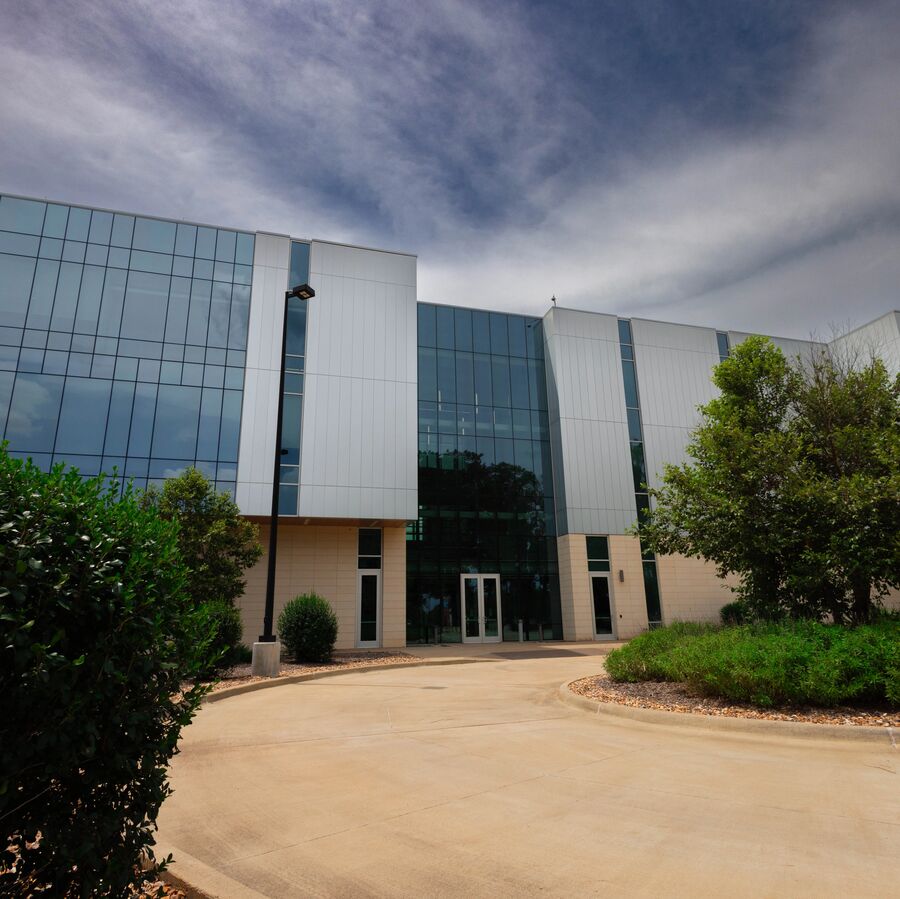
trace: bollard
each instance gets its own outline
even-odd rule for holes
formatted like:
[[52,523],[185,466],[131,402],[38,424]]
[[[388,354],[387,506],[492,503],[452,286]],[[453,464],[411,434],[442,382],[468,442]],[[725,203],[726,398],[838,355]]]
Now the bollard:
[[519,642],[524,642],[524,634],[523,619],[519,618],[518,621],[518,632]]

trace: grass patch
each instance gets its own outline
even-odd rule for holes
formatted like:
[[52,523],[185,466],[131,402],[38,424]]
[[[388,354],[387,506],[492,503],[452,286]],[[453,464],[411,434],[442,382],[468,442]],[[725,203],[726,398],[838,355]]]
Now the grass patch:
[[643,634],[607,657],[607,670],[614,681],[624,682],[656,680],[682,682],[705,694],[764,707],[779,705],[814,705],[826,707],[857,704],[885,704],[900,708],[900,620],[888,619],[853,629],[813,622],[758,623],[726,627],[698,624],[678,623]]

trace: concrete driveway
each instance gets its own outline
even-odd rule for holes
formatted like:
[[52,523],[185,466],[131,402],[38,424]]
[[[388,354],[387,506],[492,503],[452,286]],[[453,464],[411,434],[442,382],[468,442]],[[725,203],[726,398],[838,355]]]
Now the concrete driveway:
[[900,879],[900,752],[886,744],[811,741],[664,727],[585,713],[557,700],[561,682],[598,671],[597,655],[551,656],[354,673],[236,696],[205,706],[189,729],[171,772],[175,791],[160,815],[159,847],[176,855],[173,873],[218,896],[427,897],[532,896],[892,896]]

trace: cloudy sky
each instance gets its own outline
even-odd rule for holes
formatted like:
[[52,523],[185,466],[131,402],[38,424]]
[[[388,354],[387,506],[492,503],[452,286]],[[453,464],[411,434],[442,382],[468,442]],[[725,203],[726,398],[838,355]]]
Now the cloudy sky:
[[541,313],[553,292],[565,306],[802,337],[864,322],[900,304],[900,0],[632,0],[557,0],[553,3],[461,0],[295,2],[3,0],[0,11],[0,191],[410,251],[419,255],[419,299]]

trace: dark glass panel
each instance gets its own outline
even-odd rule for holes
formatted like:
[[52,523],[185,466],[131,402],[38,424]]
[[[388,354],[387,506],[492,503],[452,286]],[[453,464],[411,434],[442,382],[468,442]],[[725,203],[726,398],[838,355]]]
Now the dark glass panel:
[[106,438],[104,446],[105,455],[124,456],[127,450],[135,387],[133,383],[117,381],[113,385],[109,411],[106,424]]
[[242,395],[240,391],[230,390],[225,390],[223,396],[222,417],[218,458],[220,462],[237,462],[240,428],[240,420]]
[[378,638],[378,576],[373,574],[365,574],[360,576],[360,623],[359,638],[360,642],[375,642]]
[[62,238],[65,236],[66,228],[69,212],[69,207],[64,205],[48,204],[43,226],[43,233],[45,237],[58,238]]
[[279,515],[296,515],[298,508],[298,490],[296,485],[279,485],[279,504],[278,511]]
[[215,258],[216,229],[205,227],[198,227],[195,249],[195,256],[201,258],[211,260]]
[[[153,431],[153,424],[156,405],[157,385],[140,383],[136,385],[128,445],[128,456],[149,457]],[[135,360],[120,360],[119,363],[126,361],[130,362]]]
[[10,232],[4,232],[0,231],[0,253],[8,253],[16,255],[32,256],[36,258],[41,240],[38,236],[21,234]]
[[610,562],[607,560],[591,560],[588,564],[589,571],[610,571]]
[[108,245],[110,241],[113,217],[112,213],[95,210],[92,213],[88,240],[94,244],[99,244]]
[[[98,334],[111,337],[118,337],[120,328],[127,276],[125,271],[108,269],[105,276],[98,328]],[[114,348],[111,352],[115,352]]]
[[515,465],[515,460],[514,441],[510,438],[495,438],[495,460],[497,464],[505,463],[511,465]]
[[647,493],[636,493],[635,498],[638,516],[638,523],[642,523],[649,514],[650,508],[649,499]]
[[225,348],[228,342],[228,332],[231,304],[231,296],[232,288],[231,283],[213,282],[208,333],[206,342],[207,346]]
[[144,250],[158,253],[171,254],[175,252],[176,228],[176,223],[138,217],[135,221],[132,246],[136,250]]
[[216,389],[204,388],[202,393],[196,454],[197,459],[210,460],[216,459],[218,454],[219,432],[223,391]]
[[62,257],[63,240],[43,237],[41,241],[39,255],[42,258],[58,260]]
[[418,405],[418,426],[419,430],[427,433],[436,433],[437,429],[437,403],[426,401],[420,401]]
[[543,328],[541,319],[526,319],[526,338],[529,357],[542,360],[544,356]]
[[525,320],[522,316],[514,315],[509,315],[508,320],[509,356],[526,357],[526,325]]
[[3,195],[0,199],[0,230],[13,231],[29,234],[40,235],[42,230],[46,204],[28,200],[19,199]]
[[192,280],[186,340],[189,344],[204,345],[207,337],[212,282],[204,280]]
[[437,404],[437,414],[438,416],[437,429],[439,433],[456,435],[457,425],[456,405],[451,403],[442,403]]
[[717,332],[716,335],[719,354],[722,359],[728,357],[730,350],[728,336],[725,332]]
[[170,281],[169,276],[140,272],[129,272],[125,295],[121,331],[121,337],[162,341],[164,336]]
[[232,231],[219,229],[217,234],[216,253],[215,257],[217,261],[228,263],[233,263],[235,258],[236,239],[237,235]]
[[152,451],[152,455],[163,458],[195,459],[201,399],[201,389],[194,387],[160,385],[158,392]]
[[530,406],[528,372],[526,359],[513,357],[510,360],[510,373],[512,406],[525,409]]
[[494,428],[493,419],[494,421],[493,411],[493,407],[480,405],[476,407],[475,415],[476,419],[476,433],[480,436],[493,436]]
[[171,274],[173,257],[172,256],[146,251],[132,250],[129,263],[129,268],[133,271],[149,272],[159,274]]
[[358,532],[358,555],[380,556],[382,552],[382,531],[378,528],[360,528]]
[[5,436],[11,451],[50,453],[53,449],[64,382],[64,377],[21,372],[16,375]]
[[417,322],[418,346],[432,347],[436,347],[436,330],[435,307],[427,304],[419,304],[417,307]]
[[608,538],[605,536],[586,536],[587,559],[592,560],[609,560]]
[[106,267],[109,249],[106,245],[92,244],[88,244],[85,258],[85,262],[92,265],[102,266]]
[[66,332],[72,332],[74,325],[74,320],[83,269],[82,265],[72,263],[62,262],[60,268],[51,320],[51,329]]
[[513,436],[517,438],[526,439],[530,440],[532,436],[531,425],[531,419],[532,413],[527,409],[513,409],[512,417],[513,423]]
[[514,440],[514,464],[528,471],[534,471],[534,464],[532,444],[531,440]]
[[436,327],[436,344],[439,349],[444,349],[453,350],[455,346],[454,321],[454,309],[442,306],[435,307]]
[[362,556],[358,558],[358,569],[379,570],[381,569],[381,557],[372,557]]
[[134,217],[120,214],[115,214],[114,217],[110,244],[116,247],[131,247],[134,224]]
[[[309,273],[310,245],[307,243],[295,241],[291,245],[290,270],[289,277],[289,289],[309,283]],[[237,260],[248,264],[245,256],[243,260]]]
[[629,438],[632,441],[642,441],[642,436],[640,414],[639,410],[635,408],[631,408],[627,410],[627,415]]
[[501,313],[493,313],[489,313],[490,325],[491,348],[490,352],[493,354],[508,355],[509,351],[509,346],[507,324],[507,316]]
[[655,562],[649,561],[642,562],[648,619],[649,624],[658,625],[662,623],[661,608],[657,569]]
[[626,405],[628,408],[639,408],[639,404],[636,375],[634,362],[623,360],[622,364]]
[[83,378],[68,378],[64,389],[55,448],[55,452],[66,454],[70,453],[99,454],[103,452],[104,434],[110,398],[112,381]]
[[475,398],[473,367],[473,357],[471,353],[463,352],[456,352],[456,398],[458,402],[474,405]]
[[451,350],[439,350],[437,352],[437,377],[438,399],[444,402],[455,402],[456,396],[456,370],[454,354]]
[[419,347],[418,352],[418,395],[420,400],[437,401],[437,371],[436,350],[431,348]]
[[235,260],[237,264],[252,266],[254,253],[254,235],[246,233],[238,233],[236,243],[236,247]]
[[476,353],[491,353],[490,323],[489,314],[486,312],[473,310],[472,314],[473,330],[473,348]]
[[493,402],[493,406],[509,407],[511,403],[510,382],[509,359],[504,356],[492,356],[491,363]]
[[[475,432],[475,409],[473,405],[460,404],[456,406],[457,416],[457,434],[463,437],[467,436],[472,437]],[[460,449],[463,449],[461,442]]]
[[631,445],[631,457],[634,485],[636,491],[645,491],[648,479],[646,470],[644,453],[642,444],[634,441]]
[[620,344],[633,344],[631,325],[628,320],[620,319],[618,321],[618,331]]
[[288,301],[288,319],[287,338],[285,352],[289,354],[301,356],[305,354],[305,348],[308,308],[308,302],[294,297]]
[[299,464],[300,458],[301,418],[302,400],[300,396],[288,394],[284,397],[282,425],[282,462],[286,464]]
[[88,238],[90,226],[91,214],[91,210],[75,207],[71,207],[69,212],[65,239],[86,242]]
[[493,406],[493,396],[491,380],[491,359],[489,355],[481,354],[474,354],[474,376],[475,404],[481,406]]
[[621,358],[624,360],[634,360],[634,351],[633,346],[629,345],[621,344],[620,346]]
[[37,264],[36,259],[0,253],[0,325],[12,327],[21,327],[25,326],[28,303]]
[[455,345],[457,350],[466,351],[470,351],[473,349],[472,326],[472,315],[471,310],[456,308],[454,312],[455,338]]
[[495,436],[500,437],[512,437],[512,422],[511,411],[507,408],[501,408],[495,407],[493,411],[493,423]]
[[543,410],[547,410],[547,394],[544,364],[541,360],[528,359],[527,361],[529,384],[529,399],[531,408]]
[[168,303],[168,310],[165,327],[165,340],[174,342],[183,343],[185,338],[190,300],[190,289],[191,283],[189,278],[172,277]]

